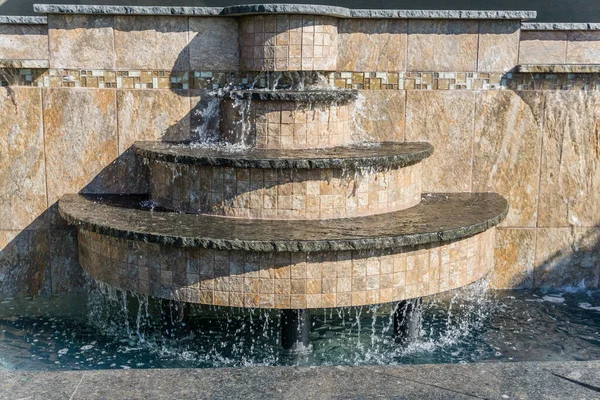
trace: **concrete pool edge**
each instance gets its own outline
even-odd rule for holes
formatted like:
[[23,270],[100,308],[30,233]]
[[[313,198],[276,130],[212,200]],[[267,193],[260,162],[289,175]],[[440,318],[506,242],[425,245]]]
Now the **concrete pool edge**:
[[600,361],[561,361],[557,362],[534,362],[373,366],[299,367],[265,367],[198,369],[148,369],[48,372],[25,372],[0,370],[0,397],[36,399],[141,398],[165,399],[186,398],[236,398],[256,399],[273,398],[408,398],[431,399],[505,398],[552,399],[572,398],[585,399],[599,398],[600,393]]

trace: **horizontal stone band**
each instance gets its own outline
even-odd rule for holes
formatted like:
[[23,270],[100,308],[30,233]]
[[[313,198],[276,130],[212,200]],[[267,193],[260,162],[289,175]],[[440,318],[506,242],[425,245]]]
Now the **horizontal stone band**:
[[86,197],[74,194],[63,196],[59,203],[59,213],[67,222],[85,230],[122,239],[184,247],[194,247],[224,250],[237,250],[261,252],[303,252],[324,251],[379,250],[421,245],[469,237],[485,231],[501,222],[508,212],[508,203],[502,196],[492,193],[425,194],[420,204],[407,210],[372,216],[321,221],[317,220],[254,220],[202,215],[155,212],[132,208],[138,203],[117,206],[111,205],[109,198]]
[[418,162],[430,156],[434,152],[431,144],[422,142],[408,143],[397,143],[365,144],[343,147],[319,149],[280,150],[264,149],[249,149],[242,153],[219,149],[215,149],[161,142],[136,142],[135,149],[137,154],[147,159],[174,163],[243,168],[282,169],[354,169],[378,167],[399,167]]
[[202,16],[238,16],[258,14],[302,14],[319,15],[346,18],[383,18],[412,19],[511,19],[522,20],[534,19],[537,15],[537,11],[465,10],[402,10],[380,9],[350,9],[341,7],[322,5],[292,4],[269,4],[237,5],[226,7],[172,7],[150,6],[115,6],[34,4],[34,12],[44,14],[92,14],[115,15],[179,15]]

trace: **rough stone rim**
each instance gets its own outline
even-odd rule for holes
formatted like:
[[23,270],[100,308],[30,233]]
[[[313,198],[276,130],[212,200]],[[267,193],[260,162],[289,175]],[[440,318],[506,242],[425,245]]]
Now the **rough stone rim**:
[[13,24],[36,25],[47,25],[47,17],[43,16],[24,16],[0,15],[0,24]]
[[[258,150],[259,156],[252,157],[252,150],[239,154],[200,147],[192,150],[195,154],[182,154],[182,150],[186,150],[190,148],[180,144],[160,142],[136,142],[134,146],[135,152],[144,159],[173,163],[220,167],[271,169],[340,169],[349,170],[365,168],[386,168],[407,166],[421,161],[432,155],[434,149],[431,144],[424,142],[384,142],[378,147],[360,146],[339,147],[320,149],[276,150]],[[385,148],[389,149],[391,145],[399,150],[394,154],[377,154],[378,149]],[[365,155],[355,155],[357,150],[364,150]],[[344,150],[353,150],[352,155],[344,155]],[[320,155],[311,157],[309,153],[317,151]]]
[[600,30],[600,23],[550,23],[532,22],[530,23],[522,23],[521,30],[526,31],[559,31],[582,30]]
[[343,104],[355,100],[358,96],[358,90],[337,89],[335,90],[306,90],[302,91],[292,90],[235,90],[227,93],[226,97],[232,99],[259,101],[282,101],[304,103],[330,103]]
[[225,7],[175,7],[153,6],[110,6],[51,4],[34,4],[34,12],[44,14],[92,14],[115,15],[148,15],[227,16],[240,16],[262,14],[302,14],[327,16],[341,18],[373,18],[396,19],[501,19],[525,20],[536,19],[537,11],[474,10],[404,10],[382,9],[352,9],[341,7],[325,5],[295,4],[262,4],[236,5]]
[[[300,252],[374,250],[397,249],[402,247],[422,245],[466,238],[485,231],[499,224],[508,214],[508,201],[497,193],[440,193],[438,194],[425,194],[421,203],[411,209],[425,215],[430,204],[467,195],[477,202],[494,201],[494,210],[487,210],[487,215],[475,223],[438,230],[408,234],[386,235],[374,235],[366,237],[350,237],[341,239],[303,240],[292,239],[244,240],[233,237],[178,236],[155,231],[152,226],[153,221],[162,222],[186,228],[191,218],[201,219],[203,227],[219,222],[235,229],[236,221],[246,224],[266,224],[265,229],[273,223],[290,225],[288,229],[294,230],[293,224],[300,224],[326,229],[335,229],[338,220],[293,221],[273,220],[244,220],[218,216],[155,212],[117,207],[95,202],[81,195],[73,194],[63,196],[59,203],[59,214],[69,223],[81,229],[122,239],[167,245],[178,247],[196,247],[232,251],[275,252]],[[357,230],[360,230],[360,223],[368,219],[393,219],[394,214],[400,215],[410,209],[390,213],[364,217],[350,218],[352,224],[357,223]],[[144,221],[145,229],[131,230],[118,225],[130,223],[135,220]],[[104,214],[119,219],[116,226],[102,220]],[[449,206],[446,215],[457,211]],[[464,205],[468,206],[468,201],[464,201]],[[452,206],[456,205],[448,202]]]

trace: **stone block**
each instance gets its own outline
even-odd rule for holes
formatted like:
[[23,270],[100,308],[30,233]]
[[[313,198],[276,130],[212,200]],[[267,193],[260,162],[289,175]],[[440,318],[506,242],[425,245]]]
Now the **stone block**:
[[536,233],[536,229],[497,229],[494,253],[495,261],[495,266],[491,273],[490,277],[491,285],[496,289],[519,289],[532,288],[533,284],[533,268],[535,259]]
[[238,71],[240,67],[240,59],[238,25],[237,19],[233,18],[211,18],[191,17],[189,21],[189,33],[190,69],[194,71]]
[[507,72],[514,68],[518,61],[520,27],[521,21],[515,20],[504,21],[484,20],[479,23],[478,66],[478,72]]
[[568,286],[575,287],[581,285],[587,288],[597,288],[598,284],[600,265],[600,230],[596,228],[548,228],[546,229],[538,229],[537,238],[534,277],[534,287],[546,289],[551,288],[559,288]]
[[116,100],[115,91],[100,89],[43,89],[43,103],[44,129],[46,144],[46,167],[49,205],[53,204],[65,193],[87,192],[92,193],[118,193],[119,182],[116,159],[118,154],[116,120]]
[[520,64],[564,64],[566,61],[567,47],[567,33],[563,31],[522,31],[520,40],[519,61]]
[[0,59],[30,59],[47,60],[49,56],[48,51],[48,29],[47,25],[0,24]]
[[475,71],[477,67],[478,37],[478,21],[466,20],[410,20],[408,24],[408,71],[427,71],[450,72]]
[[0,293],[4,296],[50,294],[48,262],[48,236],[46,232],[38,231],[0,230]]
[[46,225],[45,212],[47,208],[45,171],[45,159],[41,109],[41,91],[37,88],[14,87],[9,89],[2,87],[0,91],[0,130],[2,137],[0,141],[0,194],[0,230],[30,229],[44,229]]
[[569,31],[567,35],[568,44],[567,42],[566,63],[571,64],[600,64],[600,31]]
[[546,93],[545,104],[544,136],[543,141],[540,185],[538,227],[597,226],[600,222],[600,94],[592,91],[554,91]]
[[358,140],[381,141],[403,141],[405,136],[405,121],[406,91],[397,91],[361,90],[358,101],[355,105],[353,115],[353,139]]
[[339,51],[337,68],[341,71],[377,71],[400,72],[405,71],[406,65],[407,37],[407,20],[353,19],[340,19],[338,29]]
[[146,169],[138,160],[130,147],[137,141],[184,141],[190,139],[190,98],[187,90],[163,90],[150,89],[146,90],[117,90],[117,123],[119,150],[119,174],[121,182],[121,191],[127,193],[147,193]]
[[50,68],[77,69],[114,69],[116,56],[114,43],[113,16],[81,15],[51,14],[48,18],[50,61]]
[[155,16],[120,16],[114,16],[114,36],[116,59],[116,68],[121,69],[158,69],[176,71],[189,71],[188,42],[188,21],[186,17]]
[[423,191],[442,192],[471,191],[472,167],[473,123],[475,104],[475,94],[470,91],[408,91],[406,105],[406,141],[423,141],[431,143],[434,147],[434,152],[432,156],[422,162],[422,179]]
[[537,205],[539,190],[540,153],[542,138],[542,124],[544,97],[541,92],[483,91],[476,94],[473,164],[473,191],[484,192],[496,192],[508,199],[510,205],[509,214],[500,226],[513,227],[535,227],[537,218]]

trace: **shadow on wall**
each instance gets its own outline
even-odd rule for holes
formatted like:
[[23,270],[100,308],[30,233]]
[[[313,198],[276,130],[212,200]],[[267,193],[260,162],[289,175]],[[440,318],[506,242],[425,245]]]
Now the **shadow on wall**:
[[[188,89],[174,81],[170,90],[155,89],[141,90],[116,89],[116,100],[107,114],[116,121],[101,120],[95,125],[86,120],[88,112],[96,112],[91,108],[93,104],[75,110],[72,105],[81,105],[79,98],[68,100],[76,93],[94,92],[99,89],[43,89],[45,106],[53,104],[48,98],[52,98],[62,110],[55,111],[60,117],[44,118],[43,140],[63,140],[63,148],[77,150],[76,172],[62,160],[68,156],[45,144],[46,169],[49,163],[60,164],[58,176],[46,177],[48,208],[24,229],[19,231],[0,231],[0,245],[6,244],[0,254],[0,293],[4,295],[27,294],[56,294],[88,290],[83,272],[78,260],[76,230],[65,223],[57,213],[57,200],[62,194],[70,192],[91,193],[146,193],[148,189],[148,168],[138,160],[132,150],[133,143],[138,140],[180,141],[185,140],[216,139],[219,129],[218,102],[209,93],[210,89]],[[560,233],[551,233],[562,237],[546,237],[549,242],[558,243],[557,248],[537,253],[535,262],[539,267],[512,285],[515,287],[541,286],[545,281],[558,285],[577,285],[584,276],[587,287],[597,287],[600,253],[600,242],[596,231],[582,232],[577,229],[564,228]],[[77,129],[81,125],[94,129],[104,129],[105,124],[113,127],[107,135],[112,137],[109,141],[117,150],[104,154],[104,148],[86,137],[86,131]],[[173,65],[186,65],[189,61],[189,48],[185,47]],[[94,168],[94,163],[106,166],[91,177],[83,177],[87,170]],[[175,79],[183,73],[175,66],[170,74]],[[57,193],[56,199],[49,194],[50,184]],[[70,124],[72,134],[61,128],[64,124]],[[32,214],[25,208],[19,211]],[[514,263],[521,261],[516,257]],[[19,182],[13,182],[18,188]]]

